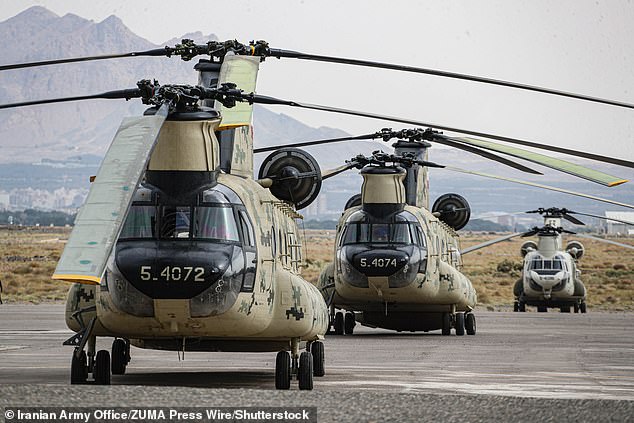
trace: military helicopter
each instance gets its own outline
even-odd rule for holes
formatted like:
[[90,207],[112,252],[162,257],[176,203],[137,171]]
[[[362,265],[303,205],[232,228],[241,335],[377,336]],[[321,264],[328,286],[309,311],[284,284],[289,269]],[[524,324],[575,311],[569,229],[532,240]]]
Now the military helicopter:
[[[252,180],[251,103],[281,105],[353,115],[441,129],[569,154],[634,168],[633,162],[527,141],[400,118],[303,103],[254,94],[257,63],[268,57],[288,57],[430,74],[559,95],[631,109],[634,105],[509,82],[420,68],[310,54],[271,48],[262,40],[246,45],[233,41],[198,44],[186,39],[175,47],[130,53],[55,60],[0,66],[1,70],[112,58],[144,56],[179,56],[187,61],[202,53],[211,57],[198,63],[199,86],[159,85],[148,80],[140,81],[137,88],[86,96],[0,105],[4,108],[98,98],[139,98],[152,107],[145,117],[124,121],[96,178],[53,278],[74,282],[67,306],[67,324],[79,333],[67,343],[76,346],[71,367],[71,381],[84,382],[91,371],[98,383],[110,383],[109,351],[94,352],[96,335],[117,337],[113,345],[112,370],[122,374],[129,359],[129,344],[160,349],[231,351],[280,350],[276,363],[276,388],[288,389],[291,374],[298,375],[300,389],[311,389],[313,375],[323,374],[323,345],[318,341],[328,325],[328,311],[318,291],[300,278],[295,271],[300,259],[294,211],[310,203],[319,192],[320,180],[338,174],[339,168],[319,174],[317,165],[306,154],[276,148],[260,170],[259,181]],[[436,133],[434,141],[460,144],[460,148],[492,156],[491,150],[522,157],[611,187],[627,181],[556,160],[545,161],[537,154],[528,155],[523,150],[473,138],[449,138]],[[216,245],[207,254],[196,237],[207,232]],[[442,267],[438,254],[449,251],[449,242],[435,249],[438,268]],[[217,208],[205,228],[204,207]],[[299,354],[300,342],[308,342],[310,353]],[[454,240],[449,227],[441,229],[449,241]],[[408,191],[418,199],[427,198],[424,192]],[[459,211],[449,202],[447,217]],[[192,282],[185,288],[172,282]],[[215,101],[216,111],[204,109]],[[398,186],[392,186],[397,196],[403,193]]]
[[[522,276],[514,285],[514,294],[516,298],[514,304],[514,312],[524,312],[527,305],[536,306],[538,312],[546,312],[548,307],[558,307],[561,312],[570,312],[572,307],[575,313],[586,313],[586,289],[580,278],[581,272],[578,268],[577,263],[583,257],[585,250],[584,246],[578,241],[570,241],[563,248],[563,234],[575,234],[574,232],[563,229],[561,225],[562,218],[576,225],[585,225],[582,221],[573,216],[573,213],[603,219],[607,219],[601,216],[573,211],[563,208],[540,208],[526,213],[538,213],[544,216],[544,225],[533,229],[521,235],[523,237],[537,235],[539,242],[528,241],[522,244],[521,251],[524,261]],[[604,242],[605,239],[583,234],[576,235]],[[634,249],[627,244],[615,243],[624,248]],[[616,220],[621,223],[634,225],[634,223]]]
[[[432,142],[459,148],[529,173],[540,173],[503,157],[462,143],[463,138],[449,137],[431,129],[416,128],[397,131],[385,128],[372,134],[293,144],[304,147],[335,142],[364,139],[398,140],[393,145],[394,155],[376,151],[371,157],[357,156],[338,169],[338,173],[353,168],[361,169],[363,180],[362,193],[354,196],[347,203],[338,224],[335,239],[334,261],[321,272],[319,286],[331,310],[330,320],[334,335],[352,334],[356,323],[401,331],[427,331],[441,329],[442,335],[450,335],[452,328],[456,335],[476,334],[476,320],[473,311],[478,297],[470,281],[461,273],[462,261],[457,231],[469,223],[470,206],[462,196],[452,193],[439,196],[430,210],[428,195],[428,168],[442,168],[547,189],[615,204],[613,201],[559,188],[437,164],[426,160]],[[562,168],[568,164],[549,160],[548,165]],[[622,206],[633,208],[630,204],[617,203]],[[530,156],[537,164],[542,161]],[[335,309],[346,309],[345,314]],[[514,151],[517,156],[525,153]]]
[[582,221],[576,218],[574,214],[607,220],[611,220],[628,225],[634,225],[634,223],[587,213],[574,211],[564,208],[551,207],[532,210],[524,213],[537,213],[544,216],[544,224],[540,227],[535,227],[526,232],[513,234],[471,247],[463,251],[463,254],[477,250],[514,237],[529,237],[537,235],[539,241],[526,241],[519,247],[523,261],[522,276],[515,282],[513,291],[515,298],[513,308],[514,312],[525,312],[527,305],[536,306],[538,312],[546,312],[549,307],[559,308],[561,312],[568,313],[573,309],[575,313],[587,313],[586,289],[581,279],[581,271],[578,267],[578,261],[584,256],[585,248],[581,242],[572,239],[563,247],[563,234],[569,234],[602,242],[634,250],[633,246],[585,234],[577,234],[562,227],[562,218],[576,225],[586,225]]

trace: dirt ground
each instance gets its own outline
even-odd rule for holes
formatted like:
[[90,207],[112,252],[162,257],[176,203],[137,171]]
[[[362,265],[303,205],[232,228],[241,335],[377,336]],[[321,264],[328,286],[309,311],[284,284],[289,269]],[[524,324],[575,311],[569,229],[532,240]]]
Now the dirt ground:
[[[68,284],[50,279],[70,232],[69,228],[32,227],[26,228],[0,227],[0,277],[3,287],[2,299],[6,302],[46,302],[64,300],[68,289]],[[617,311],[634,310],[634,252],[620,247],[586,239],[579,239],[587,250],[580,262],[582,277],[588,291],[588,305],[592,308]],[[520,273],[518,269],[521,265],[520,246],[526,240],[516,238],[463,256],[464,265],[462,270],[472,281],[478,293],[479,304],[495,309],[512,306],[513,297],[512,288]],[[304,243],[305,265],[303,272],[304,277],[311,282],[316,283],[322,268],[333,259],[334,230],[306,230]],[[501,236],[501,234],[466,234],[461,237],[462,248]],[[634,245],[634,238],[620,238],[619,242]]]

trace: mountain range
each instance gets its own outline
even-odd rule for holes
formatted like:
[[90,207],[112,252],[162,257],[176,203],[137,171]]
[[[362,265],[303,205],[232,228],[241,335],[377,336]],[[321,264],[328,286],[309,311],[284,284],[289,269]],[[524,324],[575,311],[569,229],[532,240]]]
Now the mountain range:
[[[38,186],[44,179],[48,185],[87,184],[83,178],[63,178],[64,171],[49,165],[84,157],[90,172],[94,171],[94,159],[103,156],[123,117],[142,113],[145,106],[135,101],[97,100],[0,110],[0,191],[31,184]],[[97,23],[72,14],[60,16],[42,7],[34,6],[7,20],[0,23],[0,35],[4,49],[0,61],[7,64],[49,59],[145,50],[178,43],[184,37],[200,42],[217,39],[216,35],[194,32],[173,38],[158,46],[136,35],[115,15]],[[192,69],[194,62],[184,62],[177,58],[144,58],[140,57],[79,63],[0,72],[0,103],[90,94],[135,86],[136,80],[153,78],[165,83],[196,83],[197,75]],[[583,209],[598,212],[612,207],[558,194],[445,171],[432,170],[431,198],[445,192],[457,192],[469,199],[478,211],[501,210],[521,210],[527,207],[581,205]],[[607,189],[554,172],[545,171],[543,177],[527,178],[515,171],[496,165],[495,171],[490,170],[491,162],[463,152],[434,147],[430,159],[439,163],[541,182],[626,202],[634,201],[634,189],[626,185],[612,189]],[[256,106],[254,113],[255,147],[343,136],[346,132],[333,128],[308,126],[287,115]],[[345,159],[380,148],[389,151],[389,144],[374,142],[338,143],[335,150],[330,146],[312,147],[310,151],[324,168],[338,166]],[[324,190],[358,191],[361,179],[351,172],[342,182],[326,181]],[[47,164],[38,168],[39,181],[29,181],[31,163]],[[593,164],[594,169],[615,171],[611,167]],[[22,176],[16,179],[16,166],[20,168]],[[256,157],[256,166],[264,157]]]

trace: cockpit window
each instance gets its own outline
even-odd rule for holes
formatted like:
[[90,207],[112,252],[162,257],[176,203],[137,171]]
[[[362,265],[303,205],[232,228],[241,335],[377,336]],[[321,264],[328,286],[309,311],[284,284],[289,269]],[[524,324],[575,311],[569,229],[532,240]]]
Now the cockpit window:
[[346,228],[343,238],[343,244],[368,243],[385,243],[408,244],[413,243],[411,234],[413,230],[412,225],[406,222],[398,223],[349,223]]
[[[149,205],[137,205],[133,204],[128,215],[120,236],[121,239],[187,239],[210,240],[221,240],[235,242],[239,242],[240,238],[233,208],[228,205],[205,205],[194,207],[187,206]],[[248,242],[252,242],[249,238]]]
[[563,261],[560,257],[555,257],[552,259],[534,258],[529,265],[529,270],[533,270],[539,273],[542,272],[552,272],[556,273],[562,270],[565,270],[565,265]]
[[195,207],[195,212],[194,231],[193,238],[198,239],[215,239],[231,241],[239,241],[239,235],[237,226],[233,211],[231,207],[206,206]]
[[152,205],[133,205],[129,212],[120,236],[122,238],[153,238],[155,234],[156,211],[156,207]]

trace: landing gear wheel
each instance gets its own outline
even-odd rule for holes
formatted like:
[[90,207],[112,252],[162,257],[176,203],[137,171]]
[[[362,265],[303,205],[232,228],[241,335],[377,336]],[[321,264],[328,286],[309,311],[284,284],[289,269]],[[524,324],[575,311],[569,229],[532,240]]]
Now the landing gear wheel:
[[81,352],[78,358],[75,352],[73,352],[71,363],[71,384],[82,384],[86,383],[88,375],[87,359],[85,351],[81,351]]
[[574,313],[579,313],[580,309],[580,305],[577,303],[576,303],[573,305]]
[[344,317],[342,312],[337,312],[334,319],[333,326],[334,334],[337,335],[343,335],[344,331]]
[[565,307],[560,307],[560,312],[563,313],[570,313],[571,309],[570,306],[563,306]]
[[291,374],[291,361],[290,354],[286,351],[279,351],[276,356],[275,379],[275,385],[276,389],[284,390],[288,390],[290,388]]
[[96,385],[110,385],[111,380],[110,363],[110,353],[106,350],[101,350],[97,352],[95,363],[95,368],[93,373]]
[[580,308],[580,312],[582,313],[586,313],[587,309],[586,308],[586,303],[584,302],[582,302],[579,307]]
[[458,336],[463,336],[465,333],[465,318],[464,313],[456,313],[455,316],[455,334]]
[[441,332],[443,336],[446,336],[451,334],[451,317],[450,313],[443,313],[442,316],[442,332]]
[[320,341],[314,341],[310,346],[310,351],[312,355],[313,359],[313,375],[317,377],[321,377],[325,375],[325,361],[324,344]]
[[350,312],[345,313],[344,324],[344,333],[347,335],[352,335],[353,333],[354,328],[356,324],[355,317],[354,313]]
[[122,339],[114,339],[112,346],[112,360],[111,364],[112,374],[117,375],[121,375],[125,374],[126,368],[129,361],[129,357],[127,343]]
[[526,306],[525,302],[521,301],[519,301],[518,310],[520,312],[525,312],[526,310]]
[[302,352],[299,359],[298,377],[299,387],[300,390],[313,390],[313,357],[311,353],[307,352]]
[[537,312],[542,313],[548,312],[547,311],[547,307],[545,306],[538,306],[537,308]]
[[474,314],[472,313],[467,313],[465,319],[465,326],[467,335],[475,335],[476,333],[476,319]]
[[517,301],[515,301],[513,307],[513,311],[515,312],[519,312],[519,302]]

